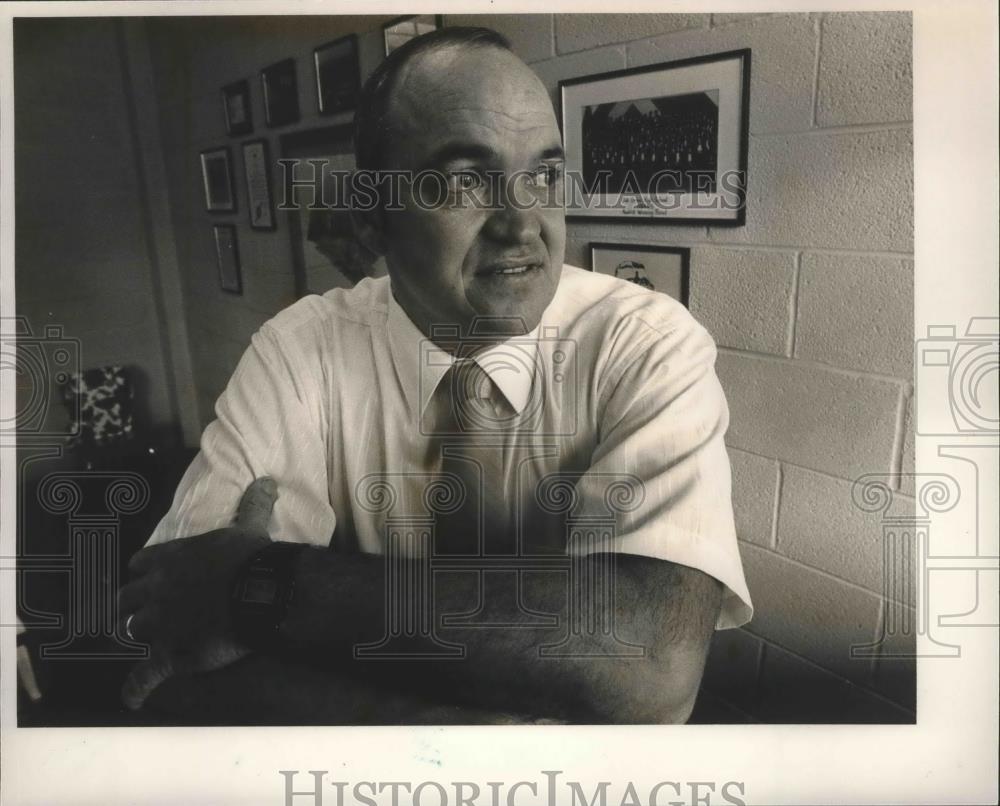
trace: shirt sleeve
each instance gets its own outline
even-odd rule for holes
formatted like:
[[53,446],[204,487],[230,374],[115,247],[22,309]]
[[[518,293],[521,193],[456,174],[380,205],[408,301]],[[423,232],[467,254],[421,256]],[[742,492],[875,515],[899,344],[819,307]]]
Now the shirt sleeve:
[[608,539],[570,548],[577,553],[618,552],[662,559],[698,569],[724,583],[725,589],[717,630],[739,626],[752,618],[752,607],[737,543],[731,497],[731,470],[723,439],[728,423],[728,405],[714,369],[716,348],[709,334],[684,309],[671,316],[671,328],[662,330],[640,322],[631,343],[639,348],[631,351],[624,370],[608,381],[611,387],[600,412],[598,443],[589,469],[576,483],[581,514],[594,517],[615,509],[615,534]]
[[275,540],[328,545],[337,521],[330,503],[325,436],[314,405],[310,405],[310,383],[317,383],[318,369],[302,365],[307,359],[282,346],[280,334],[267,323],[254,337],[215,407],[216,419],[204,430],[198,454],[180,482],[170,510],[159,523],[147,545],[200,534],[232,524],[241,495],[254,478],[270,475],[277,483],[278,496],[268,531]]

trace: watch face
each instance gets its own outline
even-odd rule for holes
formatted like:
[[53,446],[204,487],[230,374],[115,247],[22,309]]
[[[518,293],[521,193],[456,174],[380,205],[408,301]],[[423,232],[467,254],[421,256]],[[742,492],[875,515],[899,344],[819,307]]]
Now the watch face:
[[268,605],[274,603],[278,590],[276,582],[270,579],[259,579],[249,578],[245,582],[240,600],[245,603],[263,604]]

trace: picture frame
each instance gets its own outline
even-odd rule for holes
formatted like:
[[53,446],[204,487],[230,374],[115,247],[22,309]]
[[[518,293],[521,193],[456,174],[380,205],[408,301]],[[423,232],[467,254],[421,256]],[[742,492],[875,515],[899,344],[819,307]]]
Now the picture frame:
[[228,224],[215,224],[213,228],[213,236],[217,260],[217,265],[220,287],[225,292],[238,295],[242,294],[242,280],[236,229],[234,225]]
[[690,248],[667,245],[607,243],[591,242],[589,246],[592,271],[618,277],[654,291],[667,294],[687,307],[689,303]]
[[443,27],[443,20],[442,15],[409,15],[396,18],[383,25],[383,36],[386,57],[394,50],[407,41],[423,34]]
[[246,183],[249,221],[252,229],[273,231],[276,227],[276,223],[271,193],[270,170],[270,161],[267,140],[259,139],[242,143],[242,154]]
[[224,86],[221,91],[223,104],[223,110],[227,133],[231,136],[240,136],[253,132],[252,108],[250,96],[249,82],[243,79]]
[[751,53],[748,48],[559,81],[560,121],[566,158],[566,214],[571,219],[650,221],[669,224],[711,226],[743,226],[746,216],[746,189]]
[[262,69],[260,75],[264,101],[265,122],[268,127],[278,127],[297,122],[300,118],[296,64],[294,58],[288,58]]
[[318,112],[322,115],[331,115],[351,110],[356,107],[361,84],[358,54],[358,37],[352,34],[329,42],[314,49],[313,56],[317,95]]
[[200,151],[200,159],[206,208],[207,212],[235,212],[237,208],[230,157],[229,147],[222,146],[217,148]]

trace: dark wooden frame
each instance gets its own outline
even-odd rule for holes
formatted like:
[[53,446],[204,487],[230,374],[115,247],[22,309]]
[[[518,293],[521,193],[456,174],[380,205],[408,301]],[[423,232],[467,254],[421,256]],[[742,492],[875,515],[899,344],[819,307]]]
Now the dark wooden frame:
[[[250,94],[249,83],[245,78],[224,86],[221,90],[224,116],[227,134],[231,136],[239,136],[253,133],[253,121],[252,106]],[[236,94],[244,96],[247,119],[243,123],[235,124],[230,120],[228,99]]]
[[[236,212],[238,208],[235,192],[235,185],[230,150],[228,145],[214,148],[202,150],[199,154],[203,189],[206,211],[212,213],[229,213]],[[206,160],[215,157],[224,155],[227,175],[229,199],[227,203],[212,199],[210,193]]]
[[[260,72],[261,87],[264,100],[264,114],[266,126],[273,128],[287,125],[300,121],[301,113],[298,96],[298,80],[296,64],[294,58],[288,58],[265,67]],[[283,71],[288,71],[293,79],[293,86],[289,96],[295,103],[290,103],[286,111],[277,106],[282,102],[274,93],[274,88],[268,89],[269,81],[273,82]]]
[[[231,224],[214,224],[213,229],[213,243],[215,250],[217,262],[217,272],[221,291],[241,296],[243,290],[242,283],[242,270],[239,253],[237,231],[235,226]],[[222,258],[219,247],[218,235],[219,231],[228,231],[232,238],[232,251],[235,264],[236,288],[227,288],[223,282],[222,269]]]
[[426,14],[413,14],[397,17],[392,19],[382,25],[383,39],[383,48],[384,56],[389,56],[388,43],[386,40],[386,35],[389,29],[403,22],[425,16],[433,16],[435,21],[435,30],[440,30],[443,26],[443,15],[439,14],[432,15]]
[[[361,86],[358,39],[357,35],[349,34],[314,48],[313,53],[313,62],[317,99],[317,108],[320,115],[332,115],[352,110],[356,107]],[[350,61],[353,71],[351,78],[351,85],[353,92],[350,104],[333,105],[329,100],[324,101],[324,90],[320,72],[320,55],[322,51],[335,47],[341,47],[347,45],[352,50]]]
[[[692,216],[680,216],[662,215],[646,217],[642,216],[608,215],[584,215],[574,214],[571,207],[567,207],[567,218],[574,220],[627,222],[632,223],[644,222],[685,226],[714,226],[735,227],[745,225],[746,215],[747,162],[749,127],[751,59],[751,49],[747,48],[710,54],[678,60],[561,80],[558,85],[559,103],[557,111],[564,147],[566,143],[565,120],[565,88],[578,85],[703,64],[734,59],[739,59],[741,63],[740,110],[740,124],[737,168],[743,180],[737,191],[738,208],[732,218],[700,218]],[[567,165],[567,170],[573,169]]]
[[[257,230],[272,231],[276,230],[276,220],[272,190],[270,153],[267,140],[261,138],[241,143],[241,154],[243,163],[247,197],[247,211],[251,229]],[[266,202],[270,220],[270,225],[264,225],[254,224],[253,213],[254,198],[252,194],[252,186],[249,168],[246,158],[246,151],[249,146],[262,146],[264,158],[264,175]]]
[[690,276],[690,248],[658,244],[611,243],[605,242],[590,242],[588,246],[590,261],[590,271],[596,271],[595,267],[594,252],[597,247],[610,250],[622,250],[643,253],[676,254],[681,257],[681,301],[687,308],[689,304]]

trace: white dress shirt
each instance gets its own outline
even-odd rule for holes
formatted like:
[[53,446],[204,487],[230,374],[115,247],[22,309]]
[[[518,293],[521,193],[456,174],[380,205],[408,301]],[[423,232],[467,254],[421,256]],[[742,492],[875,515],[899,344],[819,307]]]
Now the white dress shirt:
[[[475,357],[511,406],[517,438],[502,481],[507,500],[516,501],[516,521],[524,542],[574,553],[566,538],[565,518],[612,518],[614,534],[603,542],[591,540],[583,551],[612,551],[662,559],[697,568],[721,581],[726,588],[717,628],[735,627],[749,620],[752,610],[738,549],[732,512],[730,468],[723,440],[729,412],[714,369],[715,344],[684,306],[669,297],[608,276],[565,266],[554,298],[535,331],[478,353]],[[204,430],[200,452],[181,481],[172,506],[151,537],[150,544],[200,534],[230,524],[242,492],[256,476],[275,478],[279,492],[270,527],[272,538],[384,554],[387,519],[427,515],[426,489],[441,466],[423,415],[434,391],[454,360],[421,333],[393,299],[387,277],[302,299],[277,315],[258,331],[216,406],[217,419]]]

